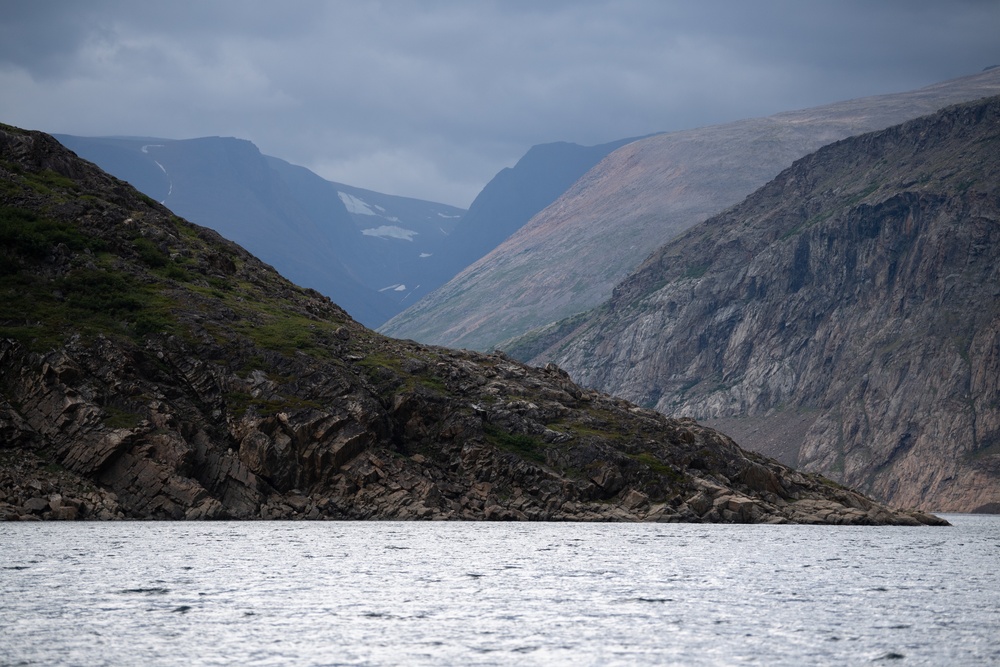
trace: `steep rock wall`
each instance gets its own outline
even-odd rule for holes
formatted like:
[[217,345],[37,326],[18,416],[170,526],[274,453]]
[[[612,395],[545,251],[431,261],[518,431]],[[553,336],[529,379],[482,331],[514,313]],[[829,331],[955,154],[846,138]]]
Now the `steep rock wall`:
[[651,256],[639,270],[616,287],[612,300],[593,312],[523,340],[509,351],[538,363],[554,359],[580,382],[671,414],[685,414],[723,426],[742,443],[864,490],[885,500],[941,510],[968,511],[1000,500],[1000,376],[997,364],[1000,346],[1000,100],[994,98],[872,134],[836,143],[800,161],[737,207],[705,222]]

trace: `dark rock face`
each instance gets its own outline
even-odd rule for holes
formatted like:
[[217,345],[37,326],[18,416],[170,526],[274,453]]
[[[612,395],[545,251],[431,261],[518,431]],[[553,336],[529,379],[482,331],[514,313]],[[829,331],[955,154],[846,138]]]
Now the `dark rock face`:
[[530,368],[502,356],[448,350],[385,338],[364,328],[322,295],[292,285],[252,256],[210,231],[190,224],[69,153],[45,135],[0,127],[0,233],[5,241],[0,270],[0,434],[0,515],[14,519],[133,518],[192,519],[239,518],[328,518],[620,520],[919,524],[942,522],[919,512],[896,512],[816,475],[797,473],[770,459],[743,451],[724,435],[688,420],[675,420],[575,385],[558,367]]
[[613,298],[602,308],[526,339],[512,354],[539,362],[551,359],[568,369],[578,381],[671,414],[687,414],[719,425],[745,445],[826,475],[889,502],[944,511],[969,511],[1000,499],[1000,193],[1000,98],[990,98],[875,133],[839,142],[801,160],[741,204],[709,220],[654,253],[639,270],[616,287]]

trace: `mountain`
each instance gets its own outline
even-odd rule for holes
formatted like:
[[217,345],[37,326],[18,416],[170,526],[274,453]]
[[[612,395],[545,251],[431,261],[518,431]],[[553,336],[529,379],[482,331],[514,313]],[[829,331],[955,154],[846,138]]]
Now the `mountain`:
[[578,381],[669,414],[691,415],[724,429],[748,447],[823,474],[889,502],[947,511],[972,511],[1000,507],[1000,96],[956,107],[876,133],[840,141],[802,159],[737,206],[698,225],[658,250],[614,290],[612,298],[596,310],[528,336],[508,350],[517,357],[560,363]]
[[571,184],[606,155],[632,139],[588,147],[561,142],[532,147],[513,168],[504,168],[483,190],[468,211],[438,203],[389,195],[326,180],[306,168],[261,153],[250,141],[216,137],[186,140],[55,135],[62,144],[190,220],[201,223],[236,241],[296,281],[332,297],[362,323],[376,327],[435,290],[493,248],[562,194]]
[[551,204],[581,177],[610,153],[637,139],[630,138],[593,146],[586,146],[565,142],[557,142],[533,146],[512,168],[504,168],[486,185],[463,216],[452,240],[454,245],[463,251],[452,254],[457,261],[450,262],[448,276],[439,286],[496,247],[526,223],[536,214]]
[[443,254],[442,244],[465,211],[447,205],[386,195],[324,180],[307,169],[262,154],[250,141],[217,137],[183,140],[144,138],[95,138],[55,135],[61,143],[189,219],[196,220],[246,247],[296,281],[337,299],[357,320],[373,326],[380,324],[424,292],[413,290],[422,285],[425,290],[446,280],[423,277],[436,275],[431,257]]
[[687,228],[735,204],[769,181],[796,159],[838,139],[888,127],[953,104],[1000,93],[1000,68],[910,92],[855,100],[705,128],[662,134],[635,141],[614,151],[505,242],[436,291],[379,328],[383,333],[429,343],[486,350],[529,330],[593,308],[611,296],[612,287],[634,270],[651,252]]
[[137,190],[77,157],[48,135],[1,126],[0,142],[0,514],[5,518],[436,518],[939,524],[943,521],[921,513],[893,511],[817,475],[801,474],[765,457],[740,450],[729,438],[689,420],[675,420],[575,385],[557,367],[529,368],[502,356],[450,350],[390,339],[364,328],[322,294],[292,284],[252,255],[212,230],[189,223]]
[[443,204],[386,194],[325,180],[305,168],[269,156],[268,162],[296,193],[296,200],[318,219],[334,208],[346,208],[352,224],[347,228],[348,238],[338,249],[337,256],[360,282],[378,293],[386,312],[373,326],[381,323],[444,282],[453,274],[444,275],[441,268],[455,249],[449,240],[466,211]]

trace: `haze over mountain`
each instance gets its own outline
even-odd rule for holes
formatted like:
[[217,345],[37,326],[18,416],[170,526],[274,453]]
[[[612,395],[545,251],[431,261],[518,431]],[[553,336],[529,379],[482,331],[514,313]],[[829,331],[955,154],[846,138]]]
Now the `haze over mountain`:
[[503,169],[489,182],[475,199],[466,213],[452,240],[455,246],[464,249],[459,262],[453,262],[450,267],[449,279],[492,250],[531,219],[534,215],[552,203],[589,170],[612,151],[635,140],[630,138],[593,146],[583,146],[566,142],[558,142],[533,146],[513,167]]
[[675,521],[943,524],[935,516],[892,510],[815,475],[804,475],[736,446],[728,437],[687,420],[676,420],[574,385],[558,368],[529,368],[502,356],[441,349],[390,339],[362,327],[326,297],[295,285],[218,233],[185,221],[125,183],[78,158],[48,135],[0,125],[0,510],[3,519],[146,518],[339,518]]
[[737,206],[698,225],[654,252],[598,309],[523,337],[510,352],[535,364],[554,360],[578,381],[669,414],[709,420],[748,447],[823,474],[887,501],[949,512],[1000,509],[1000,96],[959,106],[879,132],[842,140],[803,158]]
[[400,304],[421,281],[427,259],[440,252],[441,242],[454,228],[463,211],[447,205],[386,195],[326,181],[308,170],[262,154],[249,140],[214,137],[185,140],[146,138],[91,138],[57,135],[64,145],[184,216],[197,221],[239,243],[298,282],[337,299],[357,320],[376,326],[401,308]]
[[835,140],[886,127],[955,103],[1000,93],[1000,68],[905,93],[871,97],[693,130],[662,134],[635,141],[613,152],[505,242],[429,296],[380,327],[385,334],[431,343],[484,350],[531,329],[592,308],[608,298],[614,285],[636,268],[652,251],[687,228],[740,201],[797,159]]
[[308,169],[260,153],[250,141],[216,137],[186,140],[143,138],[95,138],[55,135],[64,145],[189,219],[209,227],[239,243],[294,280],[332,297],[355,318],[370,326],[377,326],[441,285],[497,245],[565,191],[579,177],[610,152],[630,139],[589,147],[562,142],[532,147],[514,167],[502,170],[486,186],[468,212],[442,204],[384,194],[324,180]]

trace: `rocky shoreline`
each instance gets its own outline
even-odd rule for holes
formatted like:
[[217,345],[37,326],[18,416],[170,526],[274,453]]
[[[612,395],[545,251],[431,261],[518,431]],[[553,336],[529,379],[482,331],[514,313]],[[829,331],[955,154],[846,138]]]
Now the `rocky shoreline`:
[[[724,448],[737,453],[732,480],[718,471],[693,471],[670,499],[644,488],[629,456],[611,464],[605,451],[599,467],[591,466],[590,477],[560,474],[552,468],[487,443],[454,442],[432,453],[403,453],[375,445],[348,459],[325,483],[306,491],[295,488],[282,492],[270,487],[266,493],[242,492],[254,500],[241,504],[216,500],[194,481],[140,472],[142,466],[111,466],[95,482],[28,451],[8,450],[0,452],[0,521],[68,520],[381,520],[694,522],[859,525],[948,525],[943,519],[923,512],[892,510],[821,477],[792,471],[771,460],[741,450],[725,436],[689,420],[669,420],[653,412],[645,415],[667,433],[672,431],[702,454]],[[607,410],[622,407],[624,402],[592,392],[588,400]],[[250,473],[247,479],[254,491],[269,487]],[[502,410],[492,412],[491,419],[509,419],[514,413]],[[529,417],[523,428],[532,429]]]

